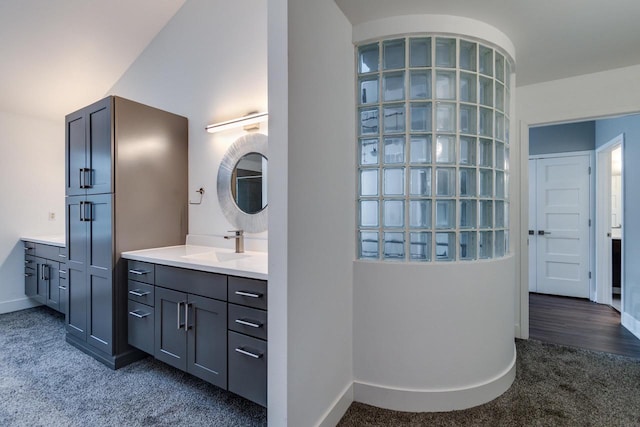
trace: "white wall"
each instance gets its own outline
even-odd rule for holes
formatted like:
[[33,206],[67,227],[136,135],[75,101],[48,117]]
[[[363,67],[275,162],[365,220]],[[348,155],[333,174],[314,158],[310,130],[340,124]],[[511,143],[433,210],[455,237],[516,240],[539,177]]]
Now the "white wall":
[[[269,353],[268,368],[268,424],[272,426],[285,426],[289,412],[288,397],[288,355],[289,351],[288,334],[288,257],[284,254],[288,253],[288,132],[289,120],[288,45],[288,0],[268,0],[268,74],[270,126],[269,161],[270,166],[268,186],[270,207],[268,225],[270,233],[269,244],[269,253],[283,256],[269,256],[269,305],[268,318],[269,332],[268,349]],[[293,342],[291,348],[295,348]]]
[[[400,411],[442,411],[466,408],[484,403],[500,395],[509,388],[515,376],[514,307],[516,286],[515,271],[520,256],[517,252],[501,259],[474,262],[432,263],[401,263],[356,261],[354,267],[354,400]],[[513,45],[499,29],[473,19],[450,16],[408,15],[371,21],[354,26],[353,38],[357,42],[398,34],[437,32],[464,35],[493,43],[503,48],[511,57],[515,56]],[[517,139],[511,126],[511,159],[517,159],[519,155]],[[511,221],[511,239],[517,241],[520,228],[519,222]],[[510,184],[517,189],[519,168],[511,168]]]
[[[231,2],[222,0],[191,0],[185,4],[118,81],[109,93],[182,115],[189,119],[189,192],[191,200],[198,201],[197,188],[204,187],[205,193],[201,205],[189,205],[189,234],[223,236],[234,227],[224,217],[217,199],[216,186],[218,167],[228,147],[239,137],[246,133],[241,129],[215,134],[204,132],[205,125],[242,116],[252,111],[267,111],[267,6],[264,0],[240,0]],[[266,250],[267,232],[247,236],[246,250]],[[233,247],[233,242],[216,239],[216,245]],[[261,133],[268,133],[266,123],[261,129]]]
[[[0,211],[0,314],[33,306],[33,302],[24,296],[24,252],[22,243],[19,238],[25,235],[39,235],[64,234],[64,120],[54,121],[4,112],[0,112],[0,197],[2,204]],[[55,221],[48,220],[48,212],[55,213]]]
[[[286,325],[270,323],[270,331],[284,327],[287,331],[287,392],[286,413],[279,412],[278,417],[272,416],[271,399],[269,410],[269,425],[311,426],[320,423],[335,425],[351,402],[352,364],[352,262],[355,249],[355,201],[354,94],[353,90],[354,56],[349,23],[332,0],[270,1],[270,58],[269,95],[271,114],[271,137],[279,142],[271,146],[272,156],[288,166],[288,174],[271,175],[271,185],[285,194],[286,200],[271,198],[272,204],[287,204],[286,213],[270,219],[270,314],[275,304],[271,290],[277,286],[278,306],[287,309]],[[284,239],[279,233],[286,233],[286,246],[276,245]],[[286,259],[277,259],[278,254],[286,254]],[[281,380],[270,377],[270,384]],[[288,21],[286,29],[277,27]],[[284,55],[288,50],[288,65]],[[288,32],[287,40],[281,37]]]
[[514,262],[516,258],[512,255],[501,259],[473,262],[418,264],[360,261],[355,262],[354,283],[354,396],[356,401],[402,411],[448,411],[482,404],[502,394],[512,383],[515,373],[515,348],[513,340]]
[[[521,143],[523,152],[520,165],[523,171],[527,171],[528,145],[528,126],[613,116],[640,111],[640,65],[611,70],[517,88],[517,116],[521,123]],[[528,313],[526,307],[528,296],[527,272],[528,264],[523,262],[520,274],[521,280],[521,303],[517,315],[523,323],[528,323]],[[640,304],[632,315],[622,316],[623,324],[640,336]],[[527,197],[522,197],[521,220],[526,223],[528,210],[526,209]],[[523,172],[521,189],[524,193],[528,187],[528,177]],[[522,239],[521,252],[527,254],[526,239]],[[635,284],[634,278],[625,276],[625,281]],[[625,263],[634,263],[633,259],[628,260],[625,254]]]

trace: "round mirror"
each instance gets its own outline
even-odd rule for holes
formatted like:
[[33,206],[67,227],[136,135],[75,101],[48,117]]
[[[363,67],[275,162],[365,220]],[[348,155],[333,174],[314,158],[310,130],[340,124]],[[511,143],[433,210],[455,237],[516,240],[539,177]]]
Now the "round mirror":
[[250,233],[257,233],[267,230],[267,218],[267,136],[259,133],[252,133],[238,138],[228,149],[222,160],[218,171],[217,182],[218,201],[225,216],[234,227]]
[[231,187],[233,198],[238,208],[245,213],[250,214],[255,214],[263,210],[267,205],[267,161],[266,157],[259,153],[250,153],[243,156],[236,165],[232,174]]

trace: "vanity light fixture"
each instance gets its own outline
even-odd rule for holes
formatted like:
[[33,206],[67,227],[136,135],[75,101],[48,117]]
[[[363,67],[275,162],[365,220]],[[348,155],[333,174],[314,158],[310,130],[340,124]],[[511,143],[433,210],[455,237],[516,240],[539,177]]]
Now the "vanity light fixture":
[[246,131],[259,129],[259,123],[266,121],[268,118],[268,112],[256,113],[251,113],[243,117],[238,118],[218,123],[212,124],[206,127],[207,132],[214,133],[223,131],[238,127],[244,127]]

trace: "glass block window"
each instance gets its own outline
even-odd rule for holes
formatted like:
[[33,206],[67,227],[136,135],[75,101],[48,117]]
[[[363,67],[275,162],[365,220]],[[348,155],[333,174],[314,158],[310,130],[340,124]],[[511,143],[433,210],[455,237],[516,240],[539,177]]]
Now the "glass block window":
[[358,194],[357,237],[358,259],[417,262],[470,261],[503,257],[509,253],[509,129],[512,62],[508,55],[488,44],[451,36],[422,35],[413,37],[390,38],[357,46],[357,122]]

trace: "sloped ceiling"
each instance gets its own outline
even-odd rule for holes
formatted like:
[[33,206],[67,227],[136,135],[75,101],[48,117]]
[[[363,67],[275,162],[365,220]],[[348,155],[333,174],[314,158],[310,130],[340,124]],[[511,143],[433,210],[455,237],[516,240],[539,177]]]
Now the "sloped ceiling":
[[633,65],[640,64],[640,0],[392,0],[334,0],[353,25],[385,17],[412,14],[454,15],[480,20],[504,32],[516,46],[517,85],[520,86]]
[[184,4],[185,0],[0,0],[0,111],[15,113],[63,121],[64,115],[103,97],[157,34]]
[[[11,112],[60,120],[67,114],[102,97],[122,75],[155,36],[184,4],[185,0],[0,0],[0,111]],[[388,16],[416,13],[458,15],[483,21],[503,31],[515,44],[517,55],[517,82],[519,86],[632,65],[640,64],[640,0],[369,0],[335,0],[352,24]]]

